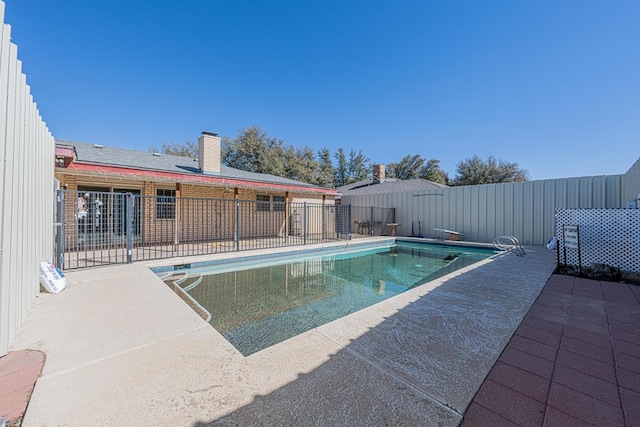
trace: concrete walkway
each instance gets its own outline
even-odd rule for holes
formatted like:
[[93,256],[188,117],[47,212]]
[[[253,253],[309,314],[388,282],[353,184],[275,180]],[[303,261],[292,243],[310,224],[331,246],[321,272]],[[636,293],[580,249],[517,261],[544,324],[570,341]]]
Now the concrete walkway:
[[251,355],[244,357],[195,313],[142,263],[74,272],[68,275],[70,286],[58,295],[41,294],[11,349],[37,349],[48,355],[42,375],[38,380],[23,425],[101,425],[119,423],[134,425],[458,425],[482,382],[544,286],[555,265],[554,253],[538,247],[528,249],[525,258],[509,253],[482,262]]
[[465,416],[463,427],[472,426],[640,426],[640,286],[604,282],[554,275],[545,287],[495,365],[474,399]]

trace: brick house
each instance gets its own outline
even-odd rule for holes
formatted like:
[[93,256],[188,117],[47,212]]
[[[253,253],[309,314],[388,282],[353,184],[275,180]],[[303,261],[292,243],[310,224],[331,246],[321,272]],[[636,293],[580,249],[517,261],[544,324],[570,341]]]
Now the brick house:
[[[260,237],[290,235],[300,232],[301,223],[297,206],[309,205],[318,206],[323,215],[335,201],[337,191],[285,178],[235,169],[221,164],[221,140],[215,133],[203,132],[198,141],[199,159],[60,140],[56,140],[55,176],[61,187],[78,198],[67,209],[63,219],[68,227],[75,224],[76,235],[88,232],[118,234],[127,213],[122,204],[122,194],[134,194],[140,201],[134,215],[135,235],[145,235],[145,243],[170,242],[175,239],[223,240],[238,237]],[[328,220],[305,224],[305,231],[310,234],[323,232],[317,228],[333,223]],[[233,209],[234,203],[241,208]],[[89,226],[85,225],[92,218]]]

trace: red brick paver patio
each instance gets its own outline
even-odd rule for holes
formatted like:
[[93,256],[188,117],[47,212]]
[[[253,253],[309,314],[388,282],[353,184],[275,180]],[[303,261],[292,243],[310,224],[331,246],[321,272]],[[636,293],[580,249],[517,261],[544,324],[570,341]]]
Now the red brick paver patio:
[[462,426],[585,426],[589,425],[616,426],[640,426],[640,286],[597,281],[553,274],[480,388],[466,412]]
[[43,352],[32,350],[13,351],[0,358],[0,425],[2,425],[2,420],[4,420],[8,426],[20,425],[28,404],[37,379],[41,373],[45,360],[45,356]]

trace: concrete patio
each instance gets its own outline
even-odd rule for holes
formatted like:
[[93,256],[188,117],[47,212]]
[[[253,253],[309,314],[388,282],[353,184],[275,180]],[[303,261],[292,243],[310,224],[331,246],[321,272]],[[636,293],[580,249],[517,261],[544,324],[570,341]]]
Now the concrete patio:
[[171,264],[171,259],[160,263],[138,263],[72,272],[68,276],[70,286],[58,295],[41,294],[12,345],[12,350],[31,349],[43,351],[47,357],[22,425],[101,425],[115,423],[147,425],[458,425],[480,386],[545,285],[555,266],[555,254],[541,247],[529,247],[524,258],[507,252],[251,355],[245,358],[150,271],[148,265]]

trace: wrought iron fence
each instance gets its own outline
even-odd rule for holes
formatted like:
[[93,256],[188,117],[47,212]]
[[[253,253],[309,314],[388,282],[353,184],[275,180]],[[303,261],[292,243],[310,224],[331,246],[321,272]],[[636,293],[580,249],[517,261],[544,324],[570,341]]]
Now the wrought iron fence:
[[71,269],[155,259],[300,245],[361,237],[391,234],[387,223],[393,222],[394,209],[275,201],[193,198],[166,196],[146,196],[132,193],[60,190],[58,194],[57,221],[60,227],[56,237],[56,253],[57,265],[64,269]]

